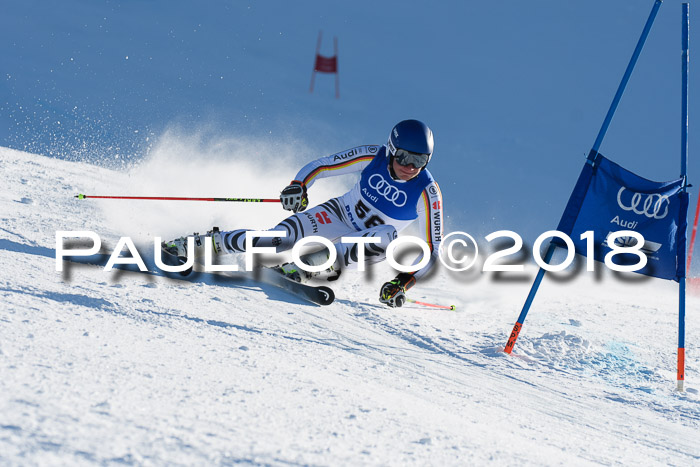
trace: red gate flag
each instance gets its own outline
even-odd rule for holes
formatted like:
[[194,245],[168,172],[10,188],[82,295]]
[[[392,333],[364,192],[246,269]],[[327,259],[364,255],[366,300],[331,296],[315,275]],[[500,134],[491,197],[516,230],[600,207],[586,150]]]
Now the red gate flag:
[[338,60],[338,52],[337,37],[334,37],[334,55],[331,57],[327,57],[320,54],[320,49],[322,38],[322,31],[319,31],[313,71],[312,70],[312,75],[310,88],[310,92],[313,92],[316,72],[325,73],[331,73],[336,75],[335,83],[336,93],[336,98],[339,98],[339,83]]
[[337,73],[337,56],[329,57],[325,57],[317,54],[315,65],[315,71],[319,72],[330,73]]

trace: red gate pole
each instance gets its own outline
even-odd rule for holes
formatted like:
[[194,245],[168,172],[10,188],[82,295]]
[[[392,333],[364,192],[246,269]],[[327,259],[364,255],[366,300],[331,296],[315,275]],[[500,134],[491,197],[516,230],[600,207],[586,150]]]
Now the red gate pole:
[[690,272],[690,267],[692,258],[693,250],[697,232],[698,224],[698,216],[700,213],[700,198],[699,196],[695,213],[695,217],[692,231],[691,240],[689,245],[687,261],[687,271]]
[[310,93],[314,92],[313,91],[316,72],[316,65],[317,57],[319,56],[322,38],[322,29],[321,31],[320,29],[317,43],[317,47],[314,59],[314,63],[312,73],[310,89]]
[[336,61],[336,72],[335,70],[336,78],[336,97],[338,100],[339,96],[339,68],[338,61],[339,63],[338,54],[338,44],[337,37],[334,37],[334,54]]

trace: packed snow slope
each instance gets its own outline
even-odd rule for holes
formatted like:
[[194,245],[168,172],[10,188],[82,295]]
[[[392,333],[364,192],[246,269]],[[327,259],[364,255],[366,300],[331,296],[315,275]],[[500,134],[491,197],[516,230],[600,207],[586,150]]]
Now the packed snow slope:
[[[201,185],[225,186],[222,179],[235,170],[243,192],[253,193],[257,182],[284,184],[288,175],[264,163],[240,165],[234,157],[189,159],[172,148],[162,148],[169,165],[155,152],[151,158],[127,173],[0,148],[0,265],[0,464],[23,465],[118,463],[140,464],[391,465],[691,464],[700,462],[700,417],[697,298],[688,297],[687,392],[675,392],[675,358],[677,323],[676,284],[657,280],[623,281],[604,271],[599,279],[583,274],[568,281],[545,280],[511,358],[501,352],[531,282],[532,272],[497,282],[492,275],[448,276],[444,271],[409,292],[413,299],[458,305],[457,311],[439,311],[413,306],[392,310],[377,303],[378,286],[394,273],[380,267],[368,275],[346,274],[334,286],[338,300],[328,307],[311,306],[274,287],[201,274],[191,281],[171,280],[159,274],[103,270],[100,266],[67,264],[63,273],[56,272],[55,237],[57,230],[90,230],[98,233],[108,253],[120,236],[131,236],[138,244],[211,227],[270,227],[285,214],[276,206],[76,200],[75,194],[161,194],[159,184],[178,185],[176,195],[201,195]],[[311,191],[313,204],[334,192],[321,184]]]

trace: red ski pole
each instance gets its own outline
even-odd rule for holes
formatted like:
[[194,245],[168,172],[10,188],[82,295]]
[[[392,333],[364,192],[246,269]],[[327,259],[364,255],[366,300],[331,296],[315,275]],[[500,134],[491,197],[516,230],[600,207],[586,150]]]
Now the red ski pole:
[[74,196],[79,199],[115,199],[138,200],[156,200],[179,201],[212,201],[235,202],[275,202],[279,203],[280,199],[243,198],[231,198],[201,197],[152,197],[130,196],[103,196],[79,194]]
[[454,305],[444,306],[446,305],[440,305],[423,302],[418,301],[408,298],[406,300],[407,302],[412,303],[423,306],[441,309],[452,310],[456,310],[456,306]]

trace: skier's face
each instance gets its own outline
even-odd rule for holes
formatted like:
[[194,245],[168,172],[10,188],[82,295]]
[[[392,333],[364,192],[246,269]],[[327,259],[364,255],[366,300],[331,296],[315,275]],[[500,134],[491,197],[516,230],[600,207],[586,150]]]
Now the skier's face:
[[392,162],[392,167],[394,172],[399,179],[406,181],[416,177],[419,173],[421,169],[417,168],[412,164],[405,166],[399,164],[395,158]]

